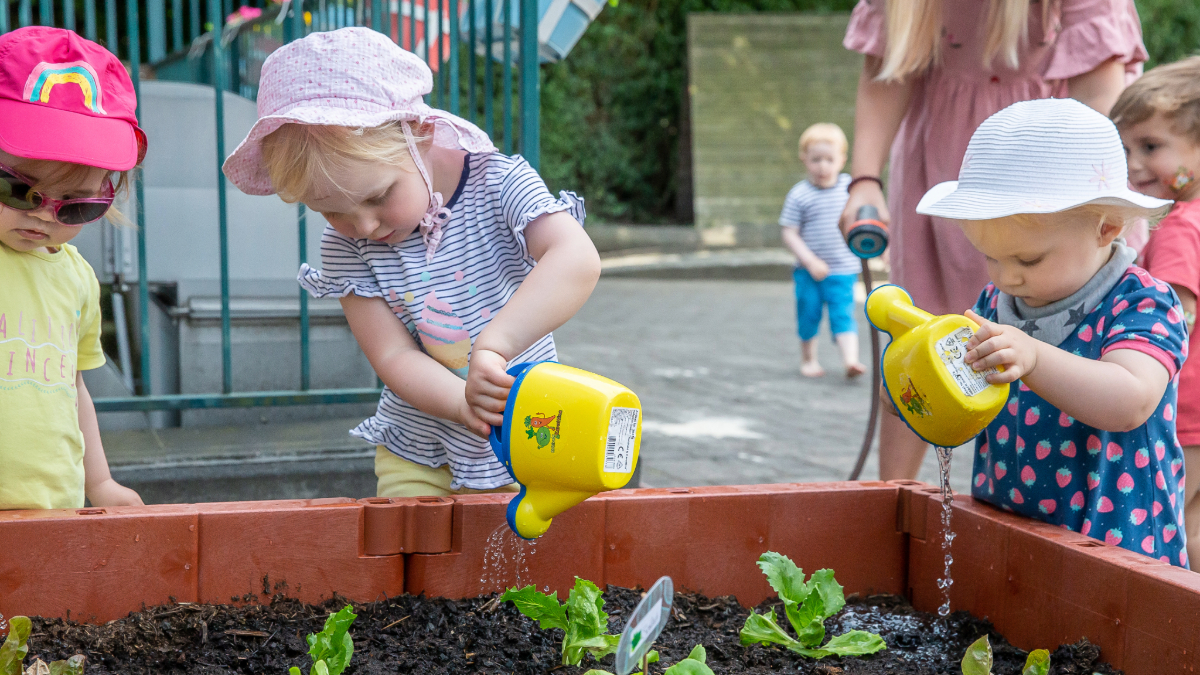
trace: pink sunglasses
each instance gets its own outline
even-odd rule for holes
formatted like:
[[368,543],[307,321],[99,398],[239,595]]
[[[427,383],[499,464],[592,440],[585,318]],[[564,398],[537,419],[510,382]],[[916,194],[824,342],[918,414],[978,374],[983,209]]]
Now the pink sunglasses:
[[35,182],[6,165],[0,164],[0,205],[21,211],[34,211],[44,208],[50,209],[56,221],[64,226],[80,226],[99,220],[110,209],[115,197],[115,190],[110,179],[106,178],[101,197],[60,200],[49,198],[31,188]]

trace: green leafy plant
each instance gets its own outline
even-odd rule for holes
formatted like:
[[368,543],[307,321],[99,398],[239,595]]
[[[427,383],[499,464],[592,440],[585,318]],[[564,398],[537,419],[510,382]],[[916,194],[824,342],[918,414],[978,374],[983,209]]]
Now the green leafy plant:
[[[984,635],[974,642],[967,650],[962,661],[962,675],[991,675],[991,668],[993,664],[993,654],[987,635]],[[1021,675],[1048,675],[1050,664],[1050,656],[1048,651],[1043,648],[1029,652]]]
[[[667,668],[663,675],[716,675],[706,664],[706,651],[704,646],[697,644],[686,658],[674,665]],[[659,662],[659,655],[657,651],[650,651],[647,655],[647,664]],[[588,671],[583,675],[614,675],[607,671],[593,669]],[[640,671],[630,675],[645,675]]]
[[64,660],[51,662],[48,666],[38,658],[28,670],[23,669],[23,662],[29,651],[27,642],[32,630],[32,621],[26,616],[14,616],[9,621],[9,633],[3,644],[0,644],[0,675],[41,675],[45,673],[52,675],[83,675],[85,656],[76,655]]
[[804,573],[786,556],[769,551],[761,555],[757,564],[767,577],[768,582],[784,603],[786,615],[797,636],[793,639],[777,622],[773,608],[763,615],[752,611],[740,633],[741,643],[746,646],[754,644],[777,644],[801,655],[818,659],[830,655],[851,656],[872,654],[886,648],[886,643],[879,635],[856,629],[832,638],[822,646],[825,635],[824,620],[840,611],[845,604],[843,589],[834,579],[834,571],[827,569],[818,570],[806,582]]
[[[309,654],[313,664],[310,670],[310,675],[340,675],[349,665],[353,652],[353,643],[348,631],[357,617],[350,604],[328,617],[321,632],[307,636],[306,640],[309,646]],[[297,667],[291,667],[288,675],[301,675],[302,671]]]
[[510,588],[501,597],[501,602],[511,601],[522,614],[539,622],[539,626],[544,630],[555,628],[563,630],[562,665],[578,665],[586,653],[592,654],[597,660],[616,651],[620,635],[608,635],[608,615],[602,609],[605,603],[595,583],[577,577],[574,588],[570,591],[566,604],[559,604],[556,592],[548,595],[540,592],[532,585],[520,589]]

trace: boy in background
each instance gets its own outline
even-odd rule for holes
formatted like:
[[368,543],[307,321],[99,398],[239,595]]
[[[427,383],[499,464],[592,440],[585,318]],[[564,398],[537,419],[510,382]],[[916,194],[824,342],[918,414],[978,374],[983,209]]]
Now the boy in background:
[[838,227],[839,218],[848,198],[849,175],[841,172],[846,162],[848,145],[844,132],[834,123],[817,123],[805,130],[799,140],[799,155],[807,170],[807,178],[794,186],[787,195],[779,221],[784,243],[798,260],[794,274],[798,327],[802,354],[801,375],[812,378],[826,374],[818,361],[817,336],[824,308],[828,308],[830,328],[843,361],[847,378],[857,377],[866,370],[858,357],[858,330],[854,315],[854,287],[861,265],[859,259],[850,251]]

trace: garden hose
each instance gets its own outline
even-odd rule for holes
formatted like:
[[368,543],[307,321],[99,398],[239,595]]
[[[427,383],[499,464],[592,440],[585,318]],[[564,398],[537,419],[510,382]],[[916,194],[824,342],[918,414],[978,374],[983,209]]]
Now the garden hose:
[[[862,277],[866,292],[870,293],[873,287],[871,274],[868,263],[870,258],[874,258],[883,253],[889,242],[887,225],[879,219],[879,212],[874,206],[864,205],[857,210],[855,220],[847,233],[847,243],[853,253],[862,260]],[[870,329],[872,352],[872,386],[870,391],[871,403],[867,427],[856,463],[849,477],[851,481],[858,480],[874,439],[879,412],[879,392],[881,385],[881,352],[879,332],[872,324]]]

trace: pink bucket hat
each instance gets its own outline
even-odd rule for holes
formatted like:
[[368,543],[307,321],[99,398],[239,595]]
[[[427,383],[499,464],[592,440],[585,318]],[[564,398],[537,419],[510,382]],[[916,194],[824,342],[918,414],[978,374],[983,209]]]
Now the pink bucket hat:
[[[268,195],[276,193],[262,160],[261,140],[286,123],[371,128],[395,121],[435,123],[434,144],[470,152],[491,152],[497,150],[486,133],[473,124],[457,116],[428,106],[421,97],[432,90],[432,71],[419,57],[405,50],[377,31],[358,26],[331,31],[314,33],[274,51],[263,63],[257,102],[259,118],[246,137],[223,164],[223,172],[242,192],[253,195]],[[427,245],[427,258],[431,259],[441,237],[441,226],[451,215],[442,205],[442,195],[433,192],[431,181],[415,145],[409,144],[413,158],[429,189],[431,204],[420,226]]]
[[147,138],[137,124],[136,99],[132,82],[121,62],[107,50],[69,30],[36,26],[22,28],[0,36],[0,148],[13,155],[33,159],[76,163],[116,171],[131,170],[144,156]]

